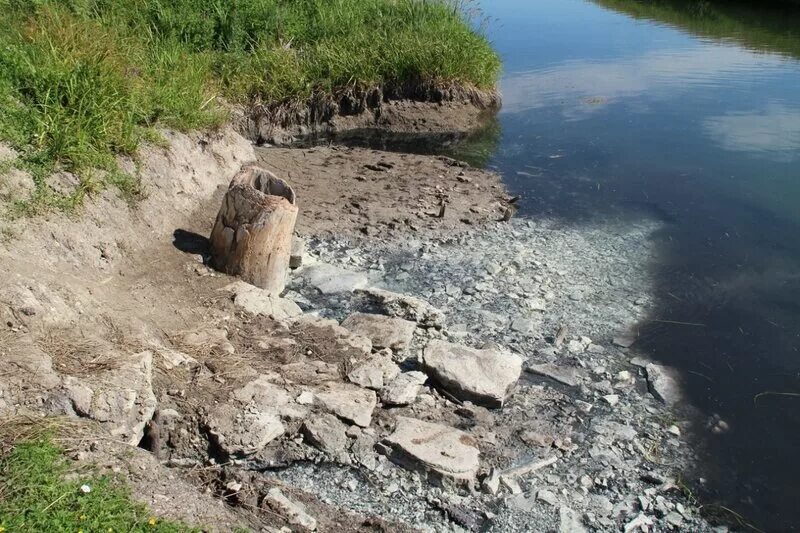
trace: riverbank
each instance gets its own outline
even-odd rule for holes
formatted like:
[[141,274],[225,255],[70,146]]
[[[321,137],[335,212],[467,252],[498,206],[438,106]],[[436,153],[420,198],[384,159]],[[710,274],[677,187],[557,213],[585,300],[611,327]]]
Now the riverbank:
[[[6,420],[41,414],[64,414],[87,426],[90,435],[67,441],[74,466],[122,473],[136,500],[150,505],[154,515],[214,529],[290,527],[322,530],[521,530],[555,528],[568,531],[689,527],[708,531],[691,496],[693,455],[686,437],[691,427],[661,401],[677,401],[668,370],[627,355],[627,327],[648,309],[647,241],[659,222],[599,228],[593,233],[560,227],[549,220],[503,222],[511,205],[498,176],[450,159],[338,147],[303,149],[255,148],[230,130],[211,137],[166,133],[170,148],[151,147],[141,154],[140,177],[152,193],[134,210],[111,194],[88,201],[84,218],[53,217],[9,225],[0,265],[4,324],[1,407]],[[208,234],[226,182],[241,165],[254,160],[285,174],[297,188],[302,214],[297,227],[308,247],[283,299],[270,298],[206,267]],[[448,357],[487,357],[485,372],[460,375]],[[476,388],[492,391],[465,401],[464,391]],[[433,346],[442,350],[440,366],[431,361]],[[422,437],[404,440],[403,430]],[[495,374],[511,361],[510,373]],[[456,382],[441,377],[455,370]],[[211,505],[205,486],[219,502]]]

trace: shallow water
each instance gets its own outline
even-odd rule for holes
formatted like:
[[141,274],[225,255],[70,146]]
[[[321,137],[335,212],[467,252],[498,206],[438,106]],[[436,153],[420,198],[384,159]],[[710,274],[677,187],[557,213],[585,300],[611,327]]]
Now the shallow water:
[[487,32],[505,60],[502,87],[504,106],[498,122],[477,142],[459,149],[501,171],[512,191],[523,196],[521,216],[558,218],[567,224],[592,226],[607,218],[655,216],[667,223],[655,236],[657,257],[651,268],[656,283],[654,316],[638,325],[638,350],[684,370],[690,399],[707,417],[717,413],[731,424],[730,433],[713,435],[698,424],[709,459],[702,474],[709,479],[706,501],[723,503],[763,529],[784,530],[800,527],[800,396],[756,394],[765,392],[800,393],[800,60],[800,33],[786,30],[800,27],[800,9],[752,12],[730,3],[722,13],[709,2],[660,2],[652,9],[630,0],[605,0],[595,3],[579,0],[484,0],[482,8],[489,20]]

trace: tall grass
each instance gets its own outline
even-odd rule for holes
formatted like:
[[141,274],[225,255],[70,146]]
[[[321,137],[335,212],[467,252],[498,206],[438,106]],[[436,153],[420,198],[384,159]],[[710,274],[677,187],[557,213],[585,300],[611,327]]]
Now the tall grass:
[[[494,85],[500,66],[497,56],[460,7],[446,0],[0,0],[0,139],[23,152],[22,165],[34,175],[38,189],[27,206],[74,206],[86,194],[113,182],[130,196],[138,193],[137,184],[119,172],[114,159],[117,154],[132,154],[143,139],[152,136],[154,127],[165,126],[183,130],[214,127],[225,121],[223,101],[272,103],[303,99],[344,89],[416,82],[465,85],[488,89]],[[57,167],[78,173],[82,184],[74,193],[62,198],[44,185],[45,177]]]

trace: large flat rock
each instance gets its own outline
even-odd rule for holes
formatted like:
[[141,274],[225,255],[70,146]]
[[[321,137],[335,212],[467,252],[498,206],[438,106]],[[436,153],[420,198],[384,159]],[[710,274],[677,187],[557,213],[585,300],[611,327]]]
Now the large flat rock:
[[520,377],[522,366],[522,359],[518,356],[498,348],[477,349],[433,339],[424,350],[423,362],[430,376],[445,389],[459,399],[490,407],[501,407]]
[[368,427],[371,422],[372,414],[377,404],[377,396],[374,391],[361,388],[355,385],[336,383],[332,383],[315,393],[315,400],[320,406],[344,420],[362,427]]
[[395,351],[401,351],[410,346],[417,323],[400,318],[391,317],[384,315],[364,313],[353,313],[341,325],[356,334],[369,338],[372,342],[373,347],[377,349],[389,348]]
[[471,437],[462,431],[443,425],[425,422],[407,417],[398,417],[396,427],[393,433],[384,439],[383,443],[391,460],[405,468],[422,472],[431,476],[435,479],[469,482],[474,480],[479,467],[479,451]]
[[205,425],[221,450],[229,455],[237,456],[254,454],[262,449],[273,440],[285,433],[285,428],[276,409],[269,407],[260,409],[251,407],[243,409],[231,404],[221,404],[210,411],[205,418]]
[[349,271],[326,263],[319,263],[310,266],[303,269],[300,275],[304,278],[306,282],[324,294],[333,294],[349,292],[366,287],[369,281],[366,273]]
[[255,315],[269,316],[276,320],[283,320],[293,318],[302,314],[302,309],[292,301],[287,299],[278,297],[265,290],[242,281],[236,281],[223,289],[233,294],[234,300],[234,304]]
[[681,382],[680,374],[675,368],[653,363],[651,363],[645,366],[649,390],[656,398],[669,405],[675,404],[679,402],[683,399],[683,392]]

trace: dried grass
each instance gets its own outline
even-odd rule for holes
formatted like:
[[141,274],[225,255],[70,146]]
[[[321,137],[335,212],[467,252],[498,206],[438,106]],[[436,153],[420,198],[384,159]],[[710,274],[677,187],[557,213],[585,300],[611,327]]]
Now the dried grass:
[[87,336],[78,330],[62,328],[48,330],[36,339],[36,344],[51,357],[54,367],[58,372],[79,377],[93,375],[118,368],[119,362],[114,356],[114,352],[109,344],[95,337]]

